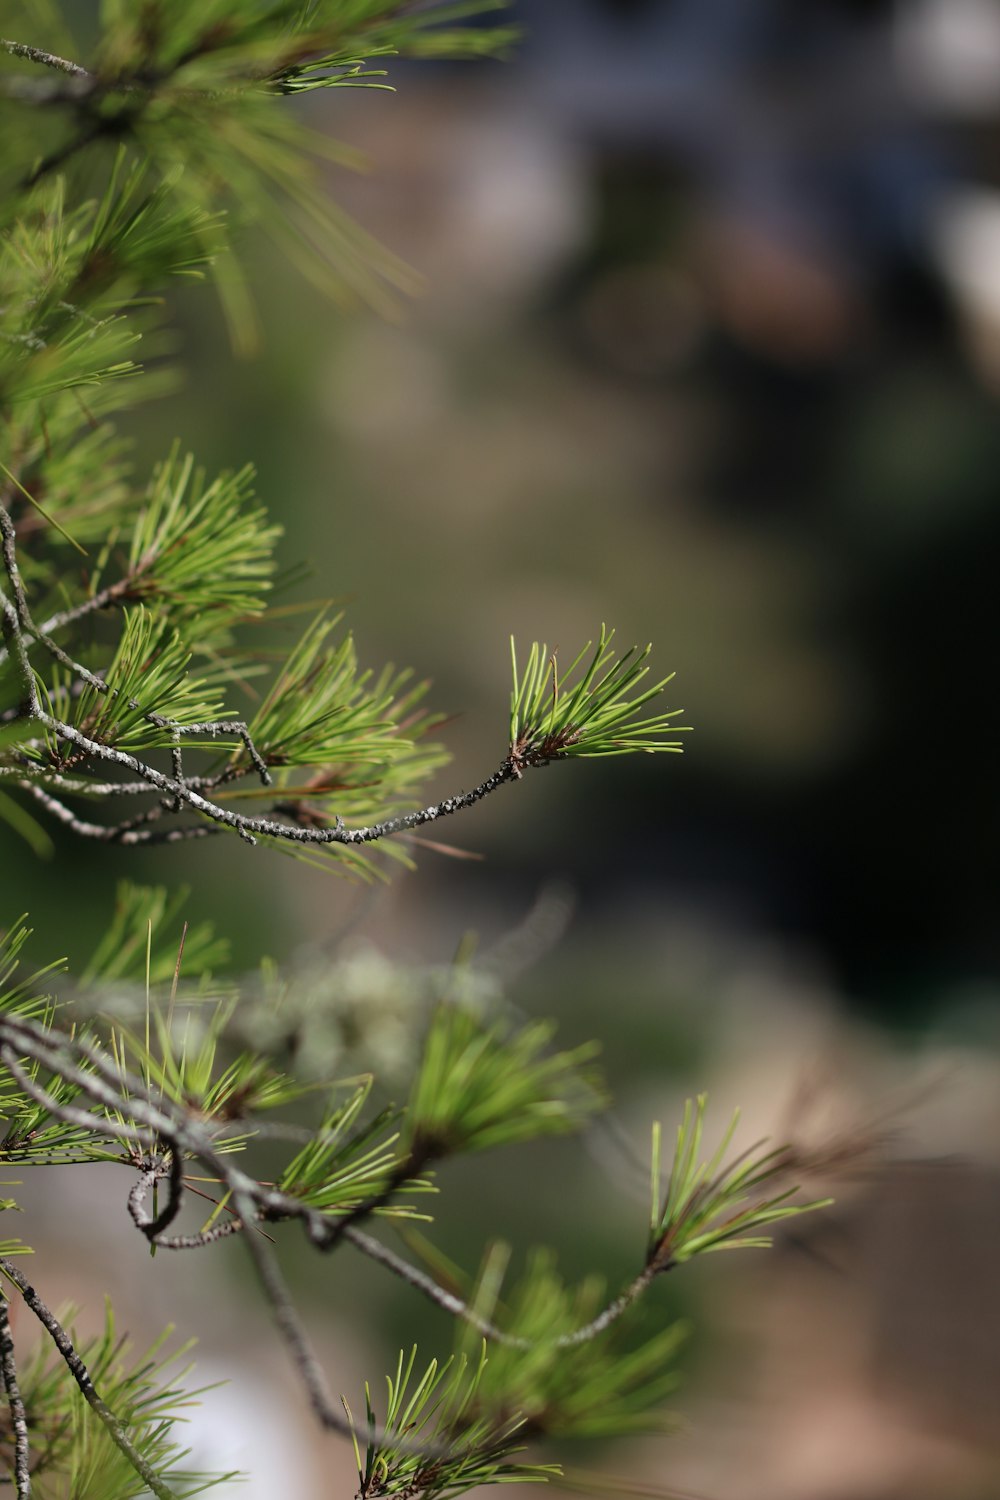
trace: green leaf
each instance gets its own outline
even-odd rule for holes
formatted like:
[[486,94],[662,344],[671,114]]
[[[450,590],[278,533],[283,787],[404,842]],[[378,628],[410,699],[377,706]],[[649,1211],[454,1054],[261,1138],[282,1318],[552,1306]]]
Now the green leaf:
[[[325,827],[339,818],[355,826],[381,821],[413,806],[416,787],[448,758],[440,746],[425,738],[441,719],[421,706],[427,683],[410,683],[409,674],[388,666],[377,676],[359,669],[353,641],[349,635],[334,644],[331,638],[341,618],[322,615],[313,620],[289,655],[248,729],[273,774],[275,790],[240,785],[219,795],[244,801],[267,799],[287,817],[305,827]],[[281,851],[327,869],[336,861],[365,878],[378,873],[377,856],[409,864],[407,845],[390,840],[375,846],[333,843],[318,848],[266,840]],[[304,779],[296,773],[313,766],[317,773]]]
[[370,60],[403,56],[464,59],[494,57],[505,54],[520,34],[515,26],[496,26],[485,29],[456,28],[454,22],[498,11],[506,0],[456,0],[456,4],[437,1],[410,15],[396,18],[381,16],[376,9],[367,29],[353,34],[349,44],[279,70],[274,80],[283,92],[293,93],[324,87],[385,85],[374,82],[387,76],[386,68],[370,69]]
[[82,555],[86,556],[86,549],[77,542],[31,494],[16,476],[0,460],[0,470],[17,490],[52,527]]
[[52,1003],[49,997],[40,992],[39,985],[47,975],[62,971],[65,967],[65,959],[56,960],[18,981],[16,976],[20,967],[23,950],[33,932],[26,925],[23,914],[7,929],[0,933],[0,1013],[10,1013],[26,1020],[48,1019],[52,1013]]
[[[0,1120],[5,1126],[0,1141],[0,1163],[45,1167],[120,1159],[120,1154],[106,1144],[103,1137],[82,1124],[68,1123],[44,1104],[19,1089],[6,1067],[0,1066]],[[31,1079],[41,1084],[56,1108],[69,1105],[79,1106],[80,1090],[57,1075],[49,1075],[33,1061],[22,1059],[21,1065]],[[94,1110],[95,1118],[104,1113]]]

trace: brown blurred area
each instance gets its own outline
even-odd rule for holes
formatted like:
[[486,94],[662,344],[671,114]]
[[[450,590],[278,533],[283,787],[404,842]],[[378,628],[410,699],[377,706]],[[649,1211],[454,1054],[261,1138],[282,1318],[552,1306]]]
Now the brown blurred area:
[[[509,63],[471,68],[394,67],[395,96],[336,94],[309,104],[314,125],[362,149],[369,174],[330,173],[337,200],[421,275],[422,291],[392,318],[327,307],[262,245],[253,253],[264,336],[255,362],[235,363],[203,292],[182,306],[184,344],[196,357],[186,391],[141,415],[136,430],[151,461],[179,431],[208,466],[257,461],[262,495],[286,525],[285,561],[311,560],[303,596],[341,596],[365,661],[402,661],[435,678],[434,703],[457,713],[441,795],[488,775],[504,750],[508,634],[574,651],[607,619],[625,642],[650,640],[694,727],[684,757],[553,766],[448,828],[449,840],[486,857],[475,865],[422,854],[419,871],[371,894],[231,847],[150,862],[66,845],[42,882],[65,891],[70,945],[83,952],[116,875],[192,883],[197,914],[218,917],[247,967],[266,949],[293,968],[352,944],[399,964],[442,964],[470,928],[488,955],[556,877],[573,893],[569,927],[512,985],[523,1011],[558,1016],[566,1042],[601,1036],[621,1130],[641,1158],[652,1118],[675,1121],[684,1096],[708,1088],[719,1130],[740,1104],[748,1141],[795,1124],[794,1103],[816,1077],[820,1128],[857,1128],[872,1144],[846,1176],[816,1185],[838,1201],[771,1252],[717,1257],[673,1275],[651,1314],[694,1319],[678,1434],[565,1457],[612,1494],[691,1494],[710,1500],[995,1500],[1000,1494],[1000,1027],[995,698],[1000,502],[1000,5],[985,0],[521,0],[524,43]],[[193,1431],[208,1447],[225,1427],[253,1467],[296,1459],[300,1494],[350,1494],[349,1454],[312,1438],[289,1379],[281,1421],[271,1427],[255,1373],[281,1363],[262,1309],[247,1317],[239,1247],[192,1271],[145,1261],[114,1198],[91,1266],[60,1251],[60,1219],[40,1188],[27,1204],[49,1284],[95,1307],[114,1263],[123,1324],[153,1332],[169,1317],[201,1335],[201,1373],[235,1382]],[[555,1243],[567,1274],[628,1278],[642,1247],[644,1185],[601,1135],[579,1147],[505,1156],[443,1181],[441,1244],[471,1267],[490,1236]],[[449,1330],[364,1268],[317,1269],[297,1255],[289,1265],[312,1307],[334,1387],[354,1397],[401,1344],[446,1350]],[[6,864],[4,902],[29,905],[32,884]],[[278,1467],[241,1494],[276,1494]]]

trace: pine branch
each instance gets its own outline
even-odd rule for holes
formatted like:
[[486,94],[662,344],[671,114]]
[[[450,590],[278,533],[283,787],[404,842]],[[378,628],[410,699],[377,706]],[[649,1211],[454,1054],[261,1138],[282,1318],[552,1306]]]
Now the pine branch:
[[[404,1185],[412,1182],[421,1165],[412,1154],[402,1159],[380,1192],[334,1219],[308,1223],[312,1243],[329,1253],[343,1238],[449,1312],[467,1322],[495,1342],[523,1349],[532,1347],[532,1341],[511,1333],[481,1316],[474,1307],[440,1288],[435,1282],[358,1229],[357,1223],[377,1211]],[[142,1206],[150,1188],[168,1169],[161,1160],[145,1170],[129,1194],[129,1212],[149,1241],[171,1248],[195,1248],[222,1235],[190,1236],[168,1242],[161,1232],[179,1211],[184,1186],[179,1153],[170,1157],[169,1170],[172,1182],[168,1203],[155,1221]],[[601,1334],[622,1316],[653,1280],[653,1270],[647,1267],[629,1288],[589,1323],[554,1339],[557,1348],[576,1347]],[[257,1208],[254,1216],[274,1220],[300,1213],[306,1201],[295,1192],[269,1193],[266,1209]],[[46,1101],[47,1096],[14,1065],[14,1073],[20,1083],[36,1097]],[[525,1057],[515,1064],[500,1054],[500,1070],[525,1075]],[[336,1143],[336,1134],[322,1128],[318,1138],[327,1154]],[[61,1116],[76,1124],[89,1119],[84,1111],[62,1109]],[[481,1081],[482,1093],[494,1094],[492,1074]],[[420,1084],[414,1097],[418,1103],[429,1082]],[[298,1169],[289,1169],[287,1181],[295,1182]],[[123,1097],[116,1106],[119,1116],[127,1106]],[[347,1119],[353,1119],[361,1094]],[[429,1043],[431,1055],[437,1052],[437,1044]],[[0,1055],[10,1065],[10,1051]],[[438,1075],[424,1072],[425,1080]],[[235,1229],[224,1226],[226,1235]],[[119,1136],[118,1126],[109,1127]]]
[[0,97],[37,106],[75,103],[90,96],[97,81],[85,68],[70,60],[36,47],[5,38],[0,38],[0,48],[12,56],[53,70],[64,76],[58,81],[5,75],[0,81]]
[[[516,736],[509,754],[494,773],[475,788],[413,812],[405,813],[360,827],[347,828],[339,818],[331,827],[296,827],[270,818],[236,812],[202,796],[185,778],[160,772],[135,756],[91,737],[42,708],[27,662],[21,623],[10,605],[5,606],[5,633],[15,647],[26,692],[28,716],[44,729],[96,760],[113,763],[139,776],[146,784],[167,794],[179,807],[182,803],[219,824],[234,830],[250,844],[259,836],[304,845],[356,845],[372,843],[467,810],[505,784],[519,780],[526,768],[573,755],[616,754],[628,749],[680,749],[680,744],[633,743],[631,738],[612,738],[603,716],[588,720],[577,732],[572,744],[565,729],[555,733],[548,726],[541,735],[520,729],[521,719],[515,719]],[[168,725],[178,734],[239,732],[249,753],[252,745],[248,727],[240,721],[218,721],[206,724],[185,725],[156,716],[158,723]],[[613,705],[620,719],[629,706],[619,697]],[[149,841],[127,837],[128,829],[122,829],[121,840],[127,843]],[[152,716],[133,699],[128,702],[147,718]],[[606,697],[600,705],[602,712],[608,708]],[[106,836],[89,832],[90,837]]]
[[[14,1017],[0,1016],[0,1059],[27,1093],[40,1100],[54,1116],[75,1124],[85,1119],[92,1131],[142,1146],[147,1151],[168,1147],[198,1160],[222,1182],[242,1226],[251,1228],[261,1213],[302,1219],[315,1243],[323,1241],[325,1217],[289,1195],[268,1189],[233,1166],[219,1150],[211,1132],[188,1113],[178,1114],[165,1099],[154,1103],[143,1082],[123,1068],[115,1068],[86,1039],[61,1035],[54,1042],[53,1034]],[[318,1361],[270,1247],[257,1233],[242,1236],[278,1331],[303,1384],[313,1413],[324,1428],[350,1436],[351,1424],[334,1406]],[[30,1078],[15,1060],[17,1051],[28,1054],[79,1089],[116,1118],[103,1117],[60,1104]],[[423,1445],[407,1444],[409,1451],[429,1452]],[[0,1268],[10,1274],[7,1261],[0,1257]]]
[[[131,579],[127,577],[98,591],[77,605],[67,608],[56,613],[36,627],[35,639],[52,634],[91,615],[107,608],[122,599],[127,597],[131,586]],[[0,655],[0,665],[4,657]]]
[[[647,1430],[663,1423],[656,1409],[677,1383],[676,1354],[686,1330],[679,1323],[651,1332],[637,1316],[626,1340],[615,1316],[615,1302],[602,1314],[597,1309],[604,1287],[594,1276],[575,1288],[567,1286],[557,1274],[552,1252],[535,1250],[505,1301],[504,1323],[522,1340],[493,1347],[480,1392],[480,1409],[486,1413],[516,1410],[521,1414],[526,1432],[538,1436],[607,1436]],[[487,1251],[474,1299],[477,1309],[488,1317],[498,1302],[509,1252],[499,1244]]]
[[[0,1058],[22,1088],[59,1118],[149,1150],[172,1152],[168,1166],[162,1157],[145,1167],[129,1195],[129,1212],[149,1241],[170,1248],[197,1248],[237,1231],[225,1225],[199,1236],[167,1237],[163,1232],[179,1213],[183,1194],[182,1151],[196,1158],[224,1183],[240,1227],[258,1223],[263,1218],[302,1217],[314,1245],[329,1249],[329,1221],[289,1194],[266,1188],[235,1169],[220,1153],[212,1136],[185,1111],[179,1115],[164,1097],[154,1103],[147,1087],[120,1065],[113,1067],[84,1038],[57,1038],[24,1021],[0,1019]],[[312,1408],[323,1424],[344,1430],[344,1421],[334,1408],[273,1256],[254,1234],[246,1241],[275,1320],[305,1386]],[[533,1348],[538,1340],[509,1333],[439,1288],[348,1223],[343,1237],[361,1251],[500,1344],[523,1350]],[[25,1073],[14,1056],[15,1049],[29,1053],[107,1111],[104,1117],[59,1102]],[[555,1347],[574,1347],[604,1332],[638,1291],[630,1298],[618,1300],[588,1328],[572,1330],[555,1341]],[[144,1197],[166,1170],[170,1178],[169,1201],[155,1219],[144,1208]],[[69,1062],[70,1053],[77,1053],[79,1062]]]
[[[5,71],[0,96],[37,107],[8,153],[7,172],[22,179],[0,238],[0,401],[10,453],[0,505],[0,782],[78,836],[136,848],[227,833],[309,855],[324,850],[360,870],[369,845],[396,852],[414,830],[467,810],[535,767],[582,756],[680,750],[678,715],[648,676],[648,648],[616,655],[607,629],[564,670],[544,645],[532,645],[522,671],[513,646],[509,739],[495,771],[471,790],[425,805],[416,790],[442,759],[422,738],[434,723],[405,673],[360,671],[353,643],[326,615],[310,624],[246,719],[228,708],[231,691],[265,668],[242,650],[242,626],[266,615],[278,533],[252,495],[249,469],[209,479],[175,448],[141,493],[104,418],[152,386],[135,357],[139,338],[164,326],[152,299],[167,276],[215,274],[236,337],[248,340],[247,290],[233,261],[219,194],[245,219],[255,219],[318,284],[381,302],[410,276],[331,205],[316,162],[339,151],[308,135],[282,96],[328,87],[381,87],[391,56],[482,56],[507,44],[512,30],[470,31],[455,23],[494,8],[485,0],[270,0],[261,8],[224,0],[148,0],[138,11],[107,5],[89,67],[17,42],[0,42],[9,56],[53,76]],[[660,1272],[794,1211],[772,1191],[780,1163],[753,1157],[700,1173],[686,1118],[665,1202],[654,1200],[646,1261],[630,1285],[605,1305],[595,1283],[567,1289],[540,1255],[500,1307],[501,1256],[489,1256],[475,1291],[466,1300],[362,1230],[376,1216],[418,1216],[408,1197],[431,1188],[426,1169],[446,1157],[577,1129],[604,1100],[586,1048],[556,1053],[544,1024],[510,1032],[452,1004],[434,1015],[402,1125],[387,1113],[362,1120],[369,1084],[337,1097],[314,1130],[267,1124],[260,1115],[302,1095],[302,1085],[252,1054],[223,1055],[229,996],[192,1042],[173,1025],[184,944],[166,959],[152,939],[163,901],[125,898],[84,982],[146,983],[145,1025],[57,1029],[53,1008],[23,983],[0,995],[0,1112],[10,1123],[0,1150],[5,1159],[116,1161],[130,1172],[124,1210],[151,1249],[196,1250],[239,1235],[310,1408],[323,1428],[356,1437],[356,1423],[336,1407],[267,1231],[288,1222],[327,1255],[346,1243],[490,1342],[422,1372],[401,1355],[380,1426],[366,1388],[364,1435],[356,1444],[361,1499],[438,1500],[480,1483],[543,1479],[553,1470],[511,1461],[525,1436],[639,1430],[671,1383],[676,1330],[666,1329],[623,1354],[619,1326]],[[103,1402],[72,1339],[22,1278],[18,1285],[112,1440],[134,1467],[143,1422],[112,1415],[119,1401],[93,1363]],[[31,1492],[26,1425],[4,1306],[0,1305],[0,1363],[13,1425],[18,1498]],[[301,1148],[265,1182],[247,1153],[286,1139]],[[79,202],[78,156],[105,177],[94,201]],[[154,1494],[171,1494],[148,1450],[140,1473]],[[199,1197],[213,1205],[201,1229],[183,1230]],[[5,797],[26,837],[44,837],[19,804]],[[43,110],[61,133],[37,141]],[[169,983],[169,1007],[148,998]]]
[[[104,1059],[79,1039],[60,1038],[62,1056],[37,1029],[0,1018],[0,1035],[11,1031],[42,1063],[71,1078],[79,1089],[110,1110],[126,1109],[141,1125],[89,1116],[92,1129],[149,1146],[152,1140],[167,1142],[175,1152],[187,1150],[224,1181],[241,1222],[252,1226],[258,1211],[254,1191],[269,1200],[275,1195],[262,1193],[259,1185],[230,1166],[215,1148],[210,1136],[190,1118],[180,1122],[166,1110],[152,1105],[140,1080],[110,1068]],[[333,1406],[321,1370],[273,1256],[255,1234],[243,1236],[279,1332],[303,1382],[313,1411],[323,1426],[346,1434],[350,1426]],[[43,1098],[53,1113],[75,1122],[83,1112],[57,1104],[27,1078],[14,1059],[9,1045],[0,1047],[0,1058],[29,1093]],[[67,1060],[66,1053],[80,1053],[95,1070],[88,1072]],[[128,1101],[116,1094],[116,1084],[128,1089]],[[0,1268],[10,1274],[7,1262],[0,1257]],[[14,1278],[24,1294],[26,1285]]]
[[[415,10],[404,0],[345,8],[334,0],[305,5],[293,0],[250,11],[236,0],[214,7],[209,21],[201,6],[150,0],[140,21],[119,11],[97,43],[92,71],[71,62],[54,81],[9,77],[0,80],[0,94],[39,108],[71,107],[75,126],[65,140],[24,174],[21,187],[30,191],[101,140],[136,145],[166,175],[185,161],[184,179],[174,182],[175,195],[189,203],[203,200],[207,183],[216,202],[223,184],[243,217],[254,217],[316,284],[330,294],[350,293],[386,310],[392,303],[384,288],[413,286],[414,276],[328,201],[314,170],[317,156],[330,153],[329,145],[292,117],[282,96],[317,87],[368,85],[381,88],[382,64],[390,55],[473,57],[497,54],[513,40],[513,28],[476,31],[440,23],[498,7],[494,3],[457,6],[439,0]],[[248,287],[216,280],[238,343],[248,343]],[[43,58],[13,42],[6,49],[35,62]]]
[[[104,1119],[90,1112],[57,1100],[20,1066],[16,1049],[5,1041],[0,1043],[0,1060],[17,1083],[20,1089],[54,1118],[94,1134],[104,1135],[118,1142],[126,1141],[140,1146],[144,1153],[156,1149],[159,1132],[146,1130],[122,1119]],[[20,1038],[22,1052],[27,1052],[54,1074],[68,1080],[83,1092],[93,1093],[96,1086],[94,1079],[85,1085],[86,1074],[66,1063],[57,1050],[47,1047],[40,1036],[26,1037],[19,1028],[14,1034]],[[107,1108],[120,1113],[122,1101],[106,1090],[99,1096]],[[10,1030],[8,1025],[0,1028],[0,1035]]]
[[[167,731],[174,745],[179,746],[180,736],[231,735],[239,738],[263,785],[271,785],[270,774],[251,737],[246,723],[241,720],[214,719],[204,722],[177,719],[145,707],[127,689],[111,685],[72,658],[46,632],[34,626],[21,579],[16,558],[16,533],[7,509],[0,504],[0,542],[4,566],[13,595],[19,629],[32,640],[40,643],[63,666],[98,696],[118,705],[124,705],[154,727]],[[155,627],[149,617],[140,613],[132,616],[133,630],[124,632],[117,659],[118,669],[137,687],[149,670],[149,656],[159,645]],[[162,683],[169,652],[161,647],[158,671]],[[122,725],[115,724],[115,737],[122,738]],[[83,712],[87,705],[84,694]]]
[[98,1392],[87,1368],[66,1331],[32,1286],[9,1258],[0,1255],[0,1270],[18,1289],[24,1301],[48,1333],[86,1401],[103,1425],[112,1441],[129,1462],[158,1500],[180,1500],[177,1492],[168,1486],[148,1463],[129,1437],[125,1428]]

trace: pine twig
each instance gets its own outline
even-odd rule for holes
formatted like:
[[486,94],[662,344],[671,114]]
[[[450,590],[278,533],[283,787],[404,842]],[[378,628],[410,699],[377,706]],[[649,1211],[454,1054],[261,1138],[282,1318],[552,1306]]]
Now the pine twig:
[[628,1287],[587,1324],[549,1341],[524,1337],[508,1332],[480,1314],[468,1303],[439,1285],[431,1276],[415,1267],[384,1245],[354,1226],[344,1229],[344,1237],[364,1254],[422,1294],[436,1306],[468,1324],[487,1339],[501,1345],[527,1351],[548,1343],[555,1349],[576,1348],[599,1336],[623,1315],[649,1287],[656,1275],[650,1267],[644,1268]]
[[[159,1235],[173,1223],[181,1209],[183,1198],[183,1161],[179,1152],[171,1151],[169,1165],[165,1173],[161,1161],[143,1171],[142,1175],[129,1194],[128,1205],[129,1212],[137,1226],[151,1243],[156,1243]],[[151,1188],[165,1177],[168,1183],[167,1200],[162,1210],[153,1217],[146,1212],[144,1201]]]
[[14,1474],[18,1500],[30,1500],[31,1488],[27,1419],[18,1381],[14,1345],[10,1326],[7,1300],[0,1295],[0,1373],[6,1394],[15,1441]]
[[[154,1218],[145,1208],[145,1200],[150,1190],[164,1175],[162,1164],[145,1169],[129,1193],[127,1203],[128,1212],[136,1225],[154,1247],[171,1250],[187,1250],[205,1247],[246,1228],[241,1218],[231,1218],[206,1230],[189,1234],[169,1236],[164,1232],[177,1216],[182,1205],[184,1188],[182,1159],[179,1153],[172,1151],[168,1173],[171,1184],[167,1203],[159,1215]],[[258,1211],[254,1217],[258,1221],[261,1217]]]
[[76,63],[39,48],[5,38],[0,38],[0,46],[11,55],[61,72],[70,76],[89,80],[94,76],[84,68]]
[[204,1248],[232,1235],[242,1233],[246,1226],[240,1218],[224,1221],[207,1230],[188,1234],[172,1236],[160,1235],[150,1243],[167,1250],[180,1251]]
[[161,829],[146,826],[152,820],[161,816],[166,809],[161,808],[118,824],[100,824],[80,818],[61,802],[36,783],[21,779],[17,785],[42,806],[52,816],[77,835],[101,842],[121,844],[128,847],[170,844],[217,835],[222,832],[222,828],[214,824],[199,824]]

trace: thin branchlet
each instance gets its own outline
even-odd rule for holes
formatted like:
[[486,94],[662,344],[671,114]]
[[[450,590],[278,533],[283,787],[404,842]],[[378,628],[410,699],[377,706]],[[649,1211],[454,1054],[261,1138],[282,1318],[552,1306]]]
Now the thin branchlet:
[[89,79],[93,76],[82,66],[70,60],[36,47],[5,38],[0,38],[0,46],[11,55],[77,78]]
[[[157,1244],[161,1235],[173,1222],[182,1207],[184,1167],[180,1152],[171,1151],[166,1162],[158,1161],[152,1166],[144,1168],[139,1179],[129,1193],[128,1204],[129,1213],[136,1225],[151,1243]],[[167,1184],[166,1202],[158,1214],[150,1215],[145,1207],[145,1199],[158,1182],[164,1180]]]
[[204,838],[221,833],[223,829],[219,825],[204,823],[164,828],[148,827],[149,823],[163,814],[168,809],[158,808],[143,816],[139,816],[114,824],[97,823],[81,818],[38,784],[30,781],[20,780],[17,785],[35,800],[52,816],[75,834],[101,842],[120,844],[126,847],[145,845],[163,845]]
[[0,1296],[0,1374],[6,1394],[15,1443],[14,1462],[14,1478],[18,1500],[30,1500],[32,1490],[29,1463],[29,1443],[27,1417],[19,1386],[14,1344],[10,1326],[7,1300]]
[[620,1319],[648,1288],[656,1272],[647,1267],[593,1319],[579,1328],[549,1340],[528,1338],[504,1329],[478,1312],[471,1304],[444,1288],[431,1277],[355,1226],[349,1226],[342,1236],[364,1254],[420,1293],[435,1305],[469,1325],[491,1342],[527,1351],[543,1345],[557,1349],[576,1348],[599,1336]]

